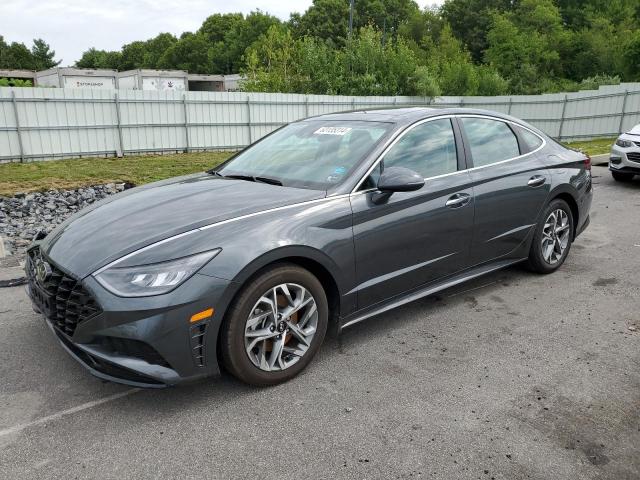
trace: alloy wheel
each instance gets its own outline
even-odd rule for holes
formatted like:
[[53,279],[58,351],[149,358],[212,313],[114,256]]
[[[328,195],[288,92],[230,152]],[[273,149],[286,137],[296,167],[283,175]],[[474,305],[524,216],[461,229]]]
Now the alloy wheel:
[[318,321],[318,312],[316,302],[313,296],[307,289],[300,285],[292,283],[282,283],[263,293],[254,306],[246,321],[244,337],[245,350],[250,360],[255,366],[264,371],[279,371],[287,369],[299,361],[309,349],[317,329]]
[[564,253],[568,247],[571,230],[571,226],[568,215],[563,209],[557,209],[550,213],[546,220],[543,228],[541,244],[542,250],[542,255],[545,261],[551,265],[554,265],[562,259]]

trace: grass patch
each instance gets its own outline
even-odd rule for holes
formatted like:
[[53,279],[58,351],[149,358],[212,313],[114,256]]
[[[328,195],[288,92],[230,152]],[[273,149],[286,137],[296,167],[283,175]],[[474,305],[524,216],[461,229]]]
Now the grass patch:
[[610,153],[612,145],[616,140],[615,136],[614,138],[603,138],[592,140],[587,141],[565,142],[568,147],[581,150],[591,156],[597,155],[606,154]]
[[97,184],[116,182],[131,182],[138,185],[181,175],[204,171],[217,165],[227,159],[232,154],[228,152],[202,152],[198,153],[163,155],[129,156],[121,158],[89,158],[4,164],[0,165],[0,195],[11,196],[18,192],[44,191],[52,189],[72,189]]

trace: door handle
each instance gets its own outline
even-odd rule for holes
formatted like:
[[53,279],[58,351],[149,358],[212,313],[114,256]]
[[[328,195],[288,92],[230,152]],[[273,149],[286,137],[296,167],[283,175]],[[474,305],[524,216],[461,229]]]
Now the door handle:
[[538,187],[542,185],[546,182],[546,178],[543,176],[537,175],[532,177],[531,177],[527,183],[529,187]]
[[463,193],[455,194],[448,199],[445,205],[451,208],[458,208],[462,207],[466,205],[470,202],[471,196],[468,194]]

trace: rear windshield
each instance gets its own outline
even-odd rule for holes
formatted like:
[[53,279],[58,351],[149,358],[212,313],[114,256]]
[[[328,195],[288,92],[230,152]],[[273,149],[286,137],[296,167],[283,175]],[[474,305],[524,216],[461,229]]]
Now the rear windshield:
[[218,173],[224,176],[242,176],[275,180],[286,186],[322,190],[326,190],[343,182],[394,125],[390,123],[361,121],[335,121],[317,120],[291,124],[275,132],[242,152],[218,169]]

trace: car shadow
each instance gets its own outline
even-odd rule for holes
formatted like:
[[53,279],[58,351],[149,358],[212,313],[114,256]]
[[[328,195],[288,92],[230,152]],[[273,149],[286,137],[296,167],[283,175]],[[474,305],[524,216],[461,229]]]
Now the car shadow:
[[[306,371],[289,382],[271,387],[266,387],[266,390],[288,394],[299,389],[301,384],[309,383],[309,375],[323,375],[316,369],[321,369],[336,356],[369,344],[377,345],[380,338],[419,323],[428,322],[430,313],[439,308],[464,304],[475,300],[474,293],[482,291],[482,295],[491,295],[508,285],[517,283],[533,275],[520,266],[513,266],[448,289],[376,316],[347,328],[338,337],[327,337],[323,346],[317,356]],[[127,398],[126,402],[137,406],[136,411],[149,409],[154,415],[162,411],[169,413],[181,405],[209,405],[221,402],[237,400],[239,396],[250,395],[260,396],[265,389],[248,386],[223,371],[220,376],[187,385],[161,390],[144,390],[137,394]],[[162,402],[156,402],[161,396]]]

